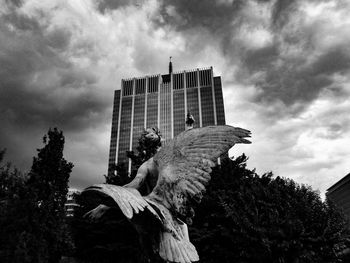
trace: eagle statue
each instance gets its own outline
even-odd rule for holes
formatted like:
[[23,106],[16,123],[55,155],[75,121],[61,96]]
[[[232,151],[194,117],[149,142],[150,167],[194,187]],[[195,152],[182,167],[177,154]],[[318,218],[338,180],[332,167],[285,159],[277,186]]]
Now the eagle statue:
[[166,143],[154,156],[142,164],[138,170],[135,178],[129,183],[123,186],[119,186],[107,184],[96,184],[85,189],[82,194],[89,198],[89,195],[99,196],[99,203],[97,207],[88,212],[85,216],[93,220],[97,220],[103,217],[104,213],[111,208],[118,209],[133,226],[139,235],[147,235],[151,237],[153,250],[166,262],[190,263],[198,261],[199,257],[196,249],[189,239],[187,224],[191,224],[194,213],[194,204],[200,202],[210,179],[210,174],[219,157],[228,152],[231,147],[238,143],[251,143],[245,138],[250,137],[250,131],[241,128],[224,125],[225,126],[210,126],[199,128],[188,129]]

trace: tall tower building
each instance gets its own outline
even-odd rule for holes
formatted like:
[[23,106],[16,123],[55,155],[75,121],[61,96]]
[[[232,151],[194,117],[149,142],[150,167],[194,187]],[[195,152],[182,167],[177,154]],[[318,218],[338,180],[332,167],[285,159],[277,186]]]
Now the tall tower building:
[[152,127],[158,127],[165,141],[172,138],[185,130],[185,122],[187,113],[190,112],[195,119],[194,128],[212,125],[225,125],[225,118],[221,80],[221,76],[214,76],[212,67],[208,68],[196,69],[177,72],[172,73],[172,64],[170,61],[169,66],[169,74],[161,75],[162,74],[126,79],[122,79],[121,84],[121,89],[115,91],[112,124],[109,158],[108,175],[112,173],[114,164],[119,163],[125,163],[130,171],[131,163],[126,156],[126,151],[137,148],[138,139],[145,128]]

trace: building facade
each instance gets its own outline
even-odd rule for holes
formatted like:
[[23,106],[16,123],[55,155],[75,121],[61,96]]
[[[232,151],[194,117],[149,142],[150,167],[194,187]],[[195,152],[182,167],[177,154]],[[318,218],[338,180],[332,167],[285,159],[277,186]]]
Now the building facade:
[[73,217],[74,215],[75,209],[79,206],[75,200],[76,196],[80,194],[80,192],[78,189],[70,188],[69,187],[67,194],[67,200],[65,204],[65,209],[67,218],[68,217]]
[[[342,209],[346,217],[350,220],[350,173],[344,177],[329,188],[327,190],[326,195],[328,199],[335,203],[338,207]],[[349,226],[350,228],[350,223]]]
[[116,163],[125,163],[130,171],[131,167],[131,163],[126,156],[126,151],[135,149],[138,143],[138,139],[145,128],[152,127],[158,127],[162,135],[162,139],[166,141],[174,137],[185,130],[185,122],[187,113],[190,112],[196,121],[194,127],[202,127],[212,125],[225,125],[225,118],[221,80],[221,76],[213,76],[213,67],[199,69],[189,70],[173,73],[171,63],[169,66],[169,74],[163,75],[154,75],[121,80],[121,89],[115,91],[112,124],[109,158],[108,174],[113,173],[113,168]]

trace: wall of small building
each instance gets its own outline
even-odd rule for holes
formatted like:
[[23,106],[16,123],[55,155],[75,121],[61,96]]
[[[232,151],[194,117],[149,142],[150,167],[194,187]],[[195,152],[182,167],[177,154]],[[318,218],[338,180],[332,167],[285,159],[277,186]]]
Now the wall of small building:
[[[350,220],[350,174],[349,174],[343,178],[327,190],[326,197],[330,200],[337,206],[341,209],[342,209],[346,217]],[[349,223],[349,228],[350,226],[350,221]]]

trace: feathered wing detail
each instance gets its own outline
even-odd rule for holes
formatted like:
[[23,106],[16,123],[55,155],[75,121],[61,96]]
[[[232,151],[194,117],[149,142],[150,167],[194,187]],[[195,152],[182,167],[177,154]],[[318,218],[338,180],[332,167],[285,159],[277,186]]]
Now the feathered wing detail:
[[169,262],[190,263],[198,261],[199,257],[197,252],[193,244],[188,240],[177,239],[172,236],[169,232],[161,232],[159,241],[160,241],[159,251],[159,255],[164,259]]
[[188,211],[189,206],[192,201],[199,202],[207,184],[209,182],[211,169],[219,157],[230,149],[235,143],[251,143],[244,138],[250,137],[250,131],[243,129],[230,126],[209,126],[201,128],[188,130],[179,135],[167,144],[154,156],[154,160],[157,164],[159,168],[159,176],[157,184],[149,196],[150,198],[164,203],[167,208],[177,215],[187,218],[192,211]]
[[228,126],[210,126],[202,128],[194,129],[185,131],[169,142],[153,157],[158,166],[159,174],[157,184],[151,193],[146,198],[146,201],[164,205],[165,208],[163,214],[169,227],[165,229],[161,234],[160,243],[160,254],[162,258],[172,262],[193,262],[199,260],[198,255],[194,247],[188,239],[183,236],[186,231],[181,230],[182,226],[180,219],[190,222],[194,214],[192,203],[201,201],[205,186],[209,183],[211,169],[219,157],[230,149],[235,143],[251,143],[244,138],[250,137],[250,131],[244,129]]
[[96,184],[87,188],[82,193],[86,195],[97,194],[107,197],[113,200],[106,201],[105,204],[112,206],[118,206],[123,214],[130,220],[133,216],[133,215],[142,212],[146,209],[154,215],[157,219],[161,221],[159,216],[152,206],[148,204],[136,189],[133,189],[114,185],[106,184]]
[[195,247],[190,241],[188,235],[187,225],[182,222],[174,217],[169,209],[163,205],[159,203],[155,202],[147,197],[144,198],[151,204],[156,207],[162,216],[163,220],[162,228],[159,234],[159,243],[158,252],[161,258],[162,258],[168,262],[189,263],[198,261],[199,257]]

